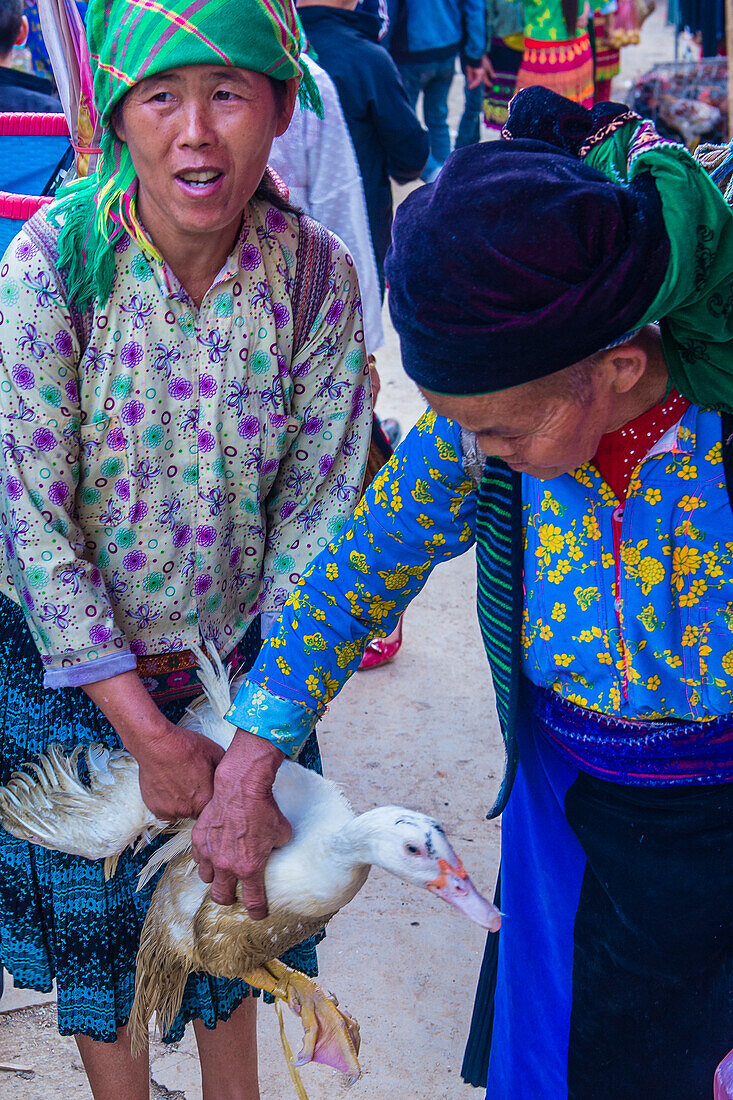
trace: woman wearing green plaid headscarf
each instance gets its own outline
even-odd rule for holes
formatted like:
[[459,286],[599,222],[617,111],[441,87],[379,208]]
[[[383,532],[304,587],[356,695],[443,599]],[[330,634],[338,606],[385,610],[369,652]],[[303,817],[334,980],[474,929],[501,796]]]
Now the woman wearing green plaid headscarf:
[[[297,96],[320,114],[319,93],[299,61],[301,39],[292,0],[91,0],[87,19],[101,151],[95,173],[74,183],[20,231],[5,255],[0,283],[0,440],[0,504],[0,784],[56,742],[68,756],[76,745],[128,750],[136,760],[146,805],[162,820],[198,817],[211,796],[234,799],[259,781],[257,760],[241,776],[218,766],[223,750],[186,728],[185,707],[201,693],[192,647],[203,637],[213,642],[230,671],[249,667],[272,620],[317,551],[350,515],[362,478],[372,422],[358,283],[344,245],[291,208],[266,166],[273,138],[287,128]],[[48,813],[58,852],[0,828],[0,957],[21,985],[47,990],[56,981],[59,1029],[76,1037],[95,1100],[148,1100],[148,1058],[132,1058],[128,1032],[138,943],[156,880],[135,890],[151,849],[123,851],[112,878],[82,843],[64,847]],[[259,1100],[253,999],[247,983],[194,972],[164,1038],[178,1041],[188,1021],[194,1022],[206,1100]],[[285,955],[285,961],[310,975],[317,970],[313,935]],[[218,871],[209,891],[213,903],[232,901]],[[319,767],[315,739],[299,762]],[[278,823],[283,844],[291,832],[284,818]]]
[[[61,228],[59,247],[60,264],[68,268],[67,290],[81,310],[96,296],[104,303],[110,294],[114,269],[114,245],[126,231],[138,241],[143,235],[138,209],[139,181],[131,150],[114,122],[132,88],[138,101],[141,82],[148,86],[152,78],[182,67],[211,65],[245,70],[270,77],[274,90],[297,84],[300,102],[322,116],[320,94],[307,68],[298,64],[302,43],[300,25],[291,0],[270,0],[244,5],[238,0],[170,0],[162,4],[147,0],[91,0],[87,16],[87,32],[94,82],[95,105],[103,130],[96,172],[64,189],[52,215]],[[243,204],[252,195],[240,195]]]

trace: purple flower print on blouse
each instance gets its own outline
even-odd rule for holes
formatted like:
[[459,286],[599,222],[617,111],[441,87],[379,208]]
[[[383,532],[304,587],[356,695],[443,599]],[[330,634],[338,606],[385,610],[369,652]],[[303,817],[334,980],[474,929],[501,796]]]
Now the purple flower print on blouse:
[[363,414],[366,392],[364,386],[360,385],[355,389],[352,399],[350,418],[351,421],[358,419]]
[[201,525],[197,527],[196,534],[196,542],[198,546],[209,547],[216,541],[216,528],[210,525]]
[[147,555],[143,552],[139,550],[133,550],[125,555],[122,563],[124,568],[129,572],[134,572],[143,568],[147,562]]
[[120,359],[123,364],[128,367],[136,367],[143,361],[144,353],[142,346],[135,341],[128,341],[122,348],[120,352]]
[[131,400],[124,404],[121,411],[121,419],[128,425],[133,426],[142,421],[145,415],[145,407],[143,403],[137,400]]
[[32,370],[24,364],[16,364],[12,370],[12,377],[14,382],[19,389],[24,390],[32,389],[35,384],[35,377]]
[[53,450],[56,445],[56,441],[52,432],[46,428],[38,428],[33,433],[32,439],[36,447],[39,451],[46,452]]
[[63,505],[69,495],[69,488],[64,482],[58,481],[54,481],[49,485],[48,492],[48,497],[51,503],[59,506]]
[[266,475],[271,473],[278,469],[279,465],[279,459],[275,458],[265,460],[262,464],[261,469],[262,474]]
[[207,399],[212,397],[218,392],[218,384],[215,378],[209,374],[201,374],[199,381],[199,390],[200,396]]
[[7,497],[11,500],[18,500],[23,494],[23,490],[22,483],[12,475],[7,477],[6,486]]
[[39,360],[43,359],[47,351],[50,352],[53,350],[51,344],[39,336],[36,326],[30,323],[24,323],[22,328],[25,335],[18,340],[18,347],[22,350],[28,350],[34,359]]
[[262,263],[262,256],[260,250],[253,244],[245,243],[242,249],[240,262],[243,269],[247,271],[253,271]]
[[95,624],[90,628],[89,633],[90,641],[94,644],[102,644],[110,640],[112,636],[112,629],[101,624]]
[[279,510],[279,515],[282,520],[286,520],[292,514],[296,507],[296,502],[291,500],[285,502]]
[[192,528],[187,524],[183,524],[174,527],[172,540],[174,548],[179,549],[183,547],[189,543],[193,535]]
[[238,564],[241,558],[242,551],[242,547],[235,547],[232,551],[229,557],[229,568],[234,569]]
[[24,264],[30,261],[37,252],[38,251],[37,247],[27,240],[22,239],[16,244],[15,251],[15,257]]
[[200,596],[206,593],[211,587],[213,582],[211,576],[205,574],[195,578],[194,584],[194,593],[196,596]]
[[119,500],[128,501],[130,497],[130,489],[129,480],[126,478],[120,478],[115,481],[115,492]]
[[76,379],[72,379],[65,384],[64,389],[68,400],[73,404],[78,404],[79,400],[79,393],[78,382]]
[[267,243],[271,249],[276,239],[276,234],[286,232],[288,224],[282,212],[272,206],[267,212],[264,227],[259,226],[257,229],[257,234],[261,243]]
[[[134,639],[130,641],[130,651],[136,656],[144,656],[147,652],[147,646],[145,642],[140,639]],[[155,687],[157,682],[154,679],[152,682]],[[143,682],[145,682],[145,678],[143,678]]]
[[341,299],[336,299],[331,305],[326,316],[325,321],[326,325],[335,325],[339,319],[344,308],[344,301]]
[[94,565],[89,572],[89,577],[90,581],[94,587],[101,587],[103,584],[103,579],[100,570]]
[[284,304],[277,302],[272,307],[273,318],[278,329],[284,328],[287,324],[290,318],[290,313]]
[[259,419],[253,415],[247,415],[238,423],[238,434],[245,439],[250,439],[259,433],[260,427]]
[[59,330],[54,337],[54,346],[57,352],[64,357],[67,358],[72,356],[74,349],[73,341],[70,333],[64,330]]
[[305,377],[310,371],[312,367],[312,362],[309,356],[309,358],[302,362],[294,365],[292,369],[292,378],[299,379]]
[[171,379],[168,385],[168,392],[174,400],[184,401],[191,397],[193,390],[192,384],[188,379],[177,377]]
[[208,430],[203,429],[198,432],[198,447],[200,452],[205,453],[209,453],[214,449],[215,443],[214,435]]
[[156,355],[151,364],[155,370],[162,372],[167,380],[171,377],[173,363],[180,361],[181,355],[177,348],[169,347],[160,341],[155,348]]
[[107,446],[114,451],[120,451],[125,449],[127,445],[127,438],[122,428],[118,427],[113,427],[108,433],[106,439]]
[[329,455],[323,455],[319,460],[319,473],[322,479],[325,479],[329,473],[334,463],[334,457]]
[[148,504],[144,501],[140,500],[133,504],[129,511],[128,516],[129,522],[135,524],[140,523],[148,515]]
[[301,430],[303,434],[312,436],[320,434],[323,428],[323,418],[318,416],[313,413],[310,405],[304,412],[303,426]]

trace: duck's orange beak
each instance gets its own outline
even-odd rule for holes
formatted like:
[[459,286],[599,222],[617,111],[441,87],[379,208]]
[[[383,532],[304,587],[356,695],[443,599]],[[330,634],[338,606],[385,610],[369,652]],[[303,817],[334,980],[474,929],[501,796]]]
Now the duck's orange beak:
[[428,883],[426,888],[432,893],[441,898],[463,913],[476,923],[493,932],[498,931],[501,923],[501,913],[491,902],[480,894],[471,881],[459,857],[456,856],[456,867],[443,858],[439,858],[440,873],[437,878]]

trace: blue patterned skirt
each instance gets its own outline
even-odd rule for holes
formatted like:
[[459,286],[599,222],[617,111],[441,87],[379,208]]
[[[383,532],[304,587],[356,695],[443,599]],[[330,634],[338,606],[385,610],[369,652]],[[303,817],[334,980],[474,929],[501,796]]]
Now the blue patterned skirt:
[[[137,856],[125,852],[112,879],[105,883],[102,861],[90,861],[19,841],[0,829],[0,957],[19,987],[48,992],[56,980],[60,1034],[84,1034],[96,1040],[114,1042],[117,1029],[128,1021],[134,993],[135,960],[141,931],[156,881],[137,894],[137,878],[154,846]],[[49,690],[42,688],[43,668],[19,606],[0,595],[0,783],[6,783],[12,771],[43,753],[53,741],[69,753],[77,744],[95,741],[113,749],[122,747],[113,727],[80,688]],[[180,1013],[164,1036],[164,1041],[179,1041],[188,1021],[201,1018],[208,1028],[227,1018],[252,990],[246,983],[195,973],[189,979]],[[283,961],[311,976],[317,974],[316,943],[320,937],[312,937],[283,956]],[[301,752],[300,763],[321,772],[318,744],[313,734]],[[181,720],[187,700],[166,703],[161,709],[172,722]],[[259,622],[249,638],[249,668],[259,648]]]

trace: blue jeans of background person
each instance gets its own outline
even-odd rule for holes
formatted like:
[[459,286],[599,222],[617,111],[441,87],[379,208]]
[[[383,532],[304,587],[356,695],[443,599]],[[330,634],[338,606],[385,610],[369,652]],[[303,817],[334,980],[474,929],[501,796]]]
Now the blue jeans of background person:
[[422,175],[423,180],[430,182],[435,178],[451,151],[451,142],[448,124],[448,96],[455,71],[455,58],[432,62],[400,61],[398,67],[405,90],[414,110],[421,91],[423,95],[423,113],[430,140],[430,154]]
[[484,92],[484,87],[482,83],[473,89],[469,89],[466,81],[465,86],[465,101],[464,110],[459,125],[455,145],[456,149],[465,147],[480,141],[480,121]]

